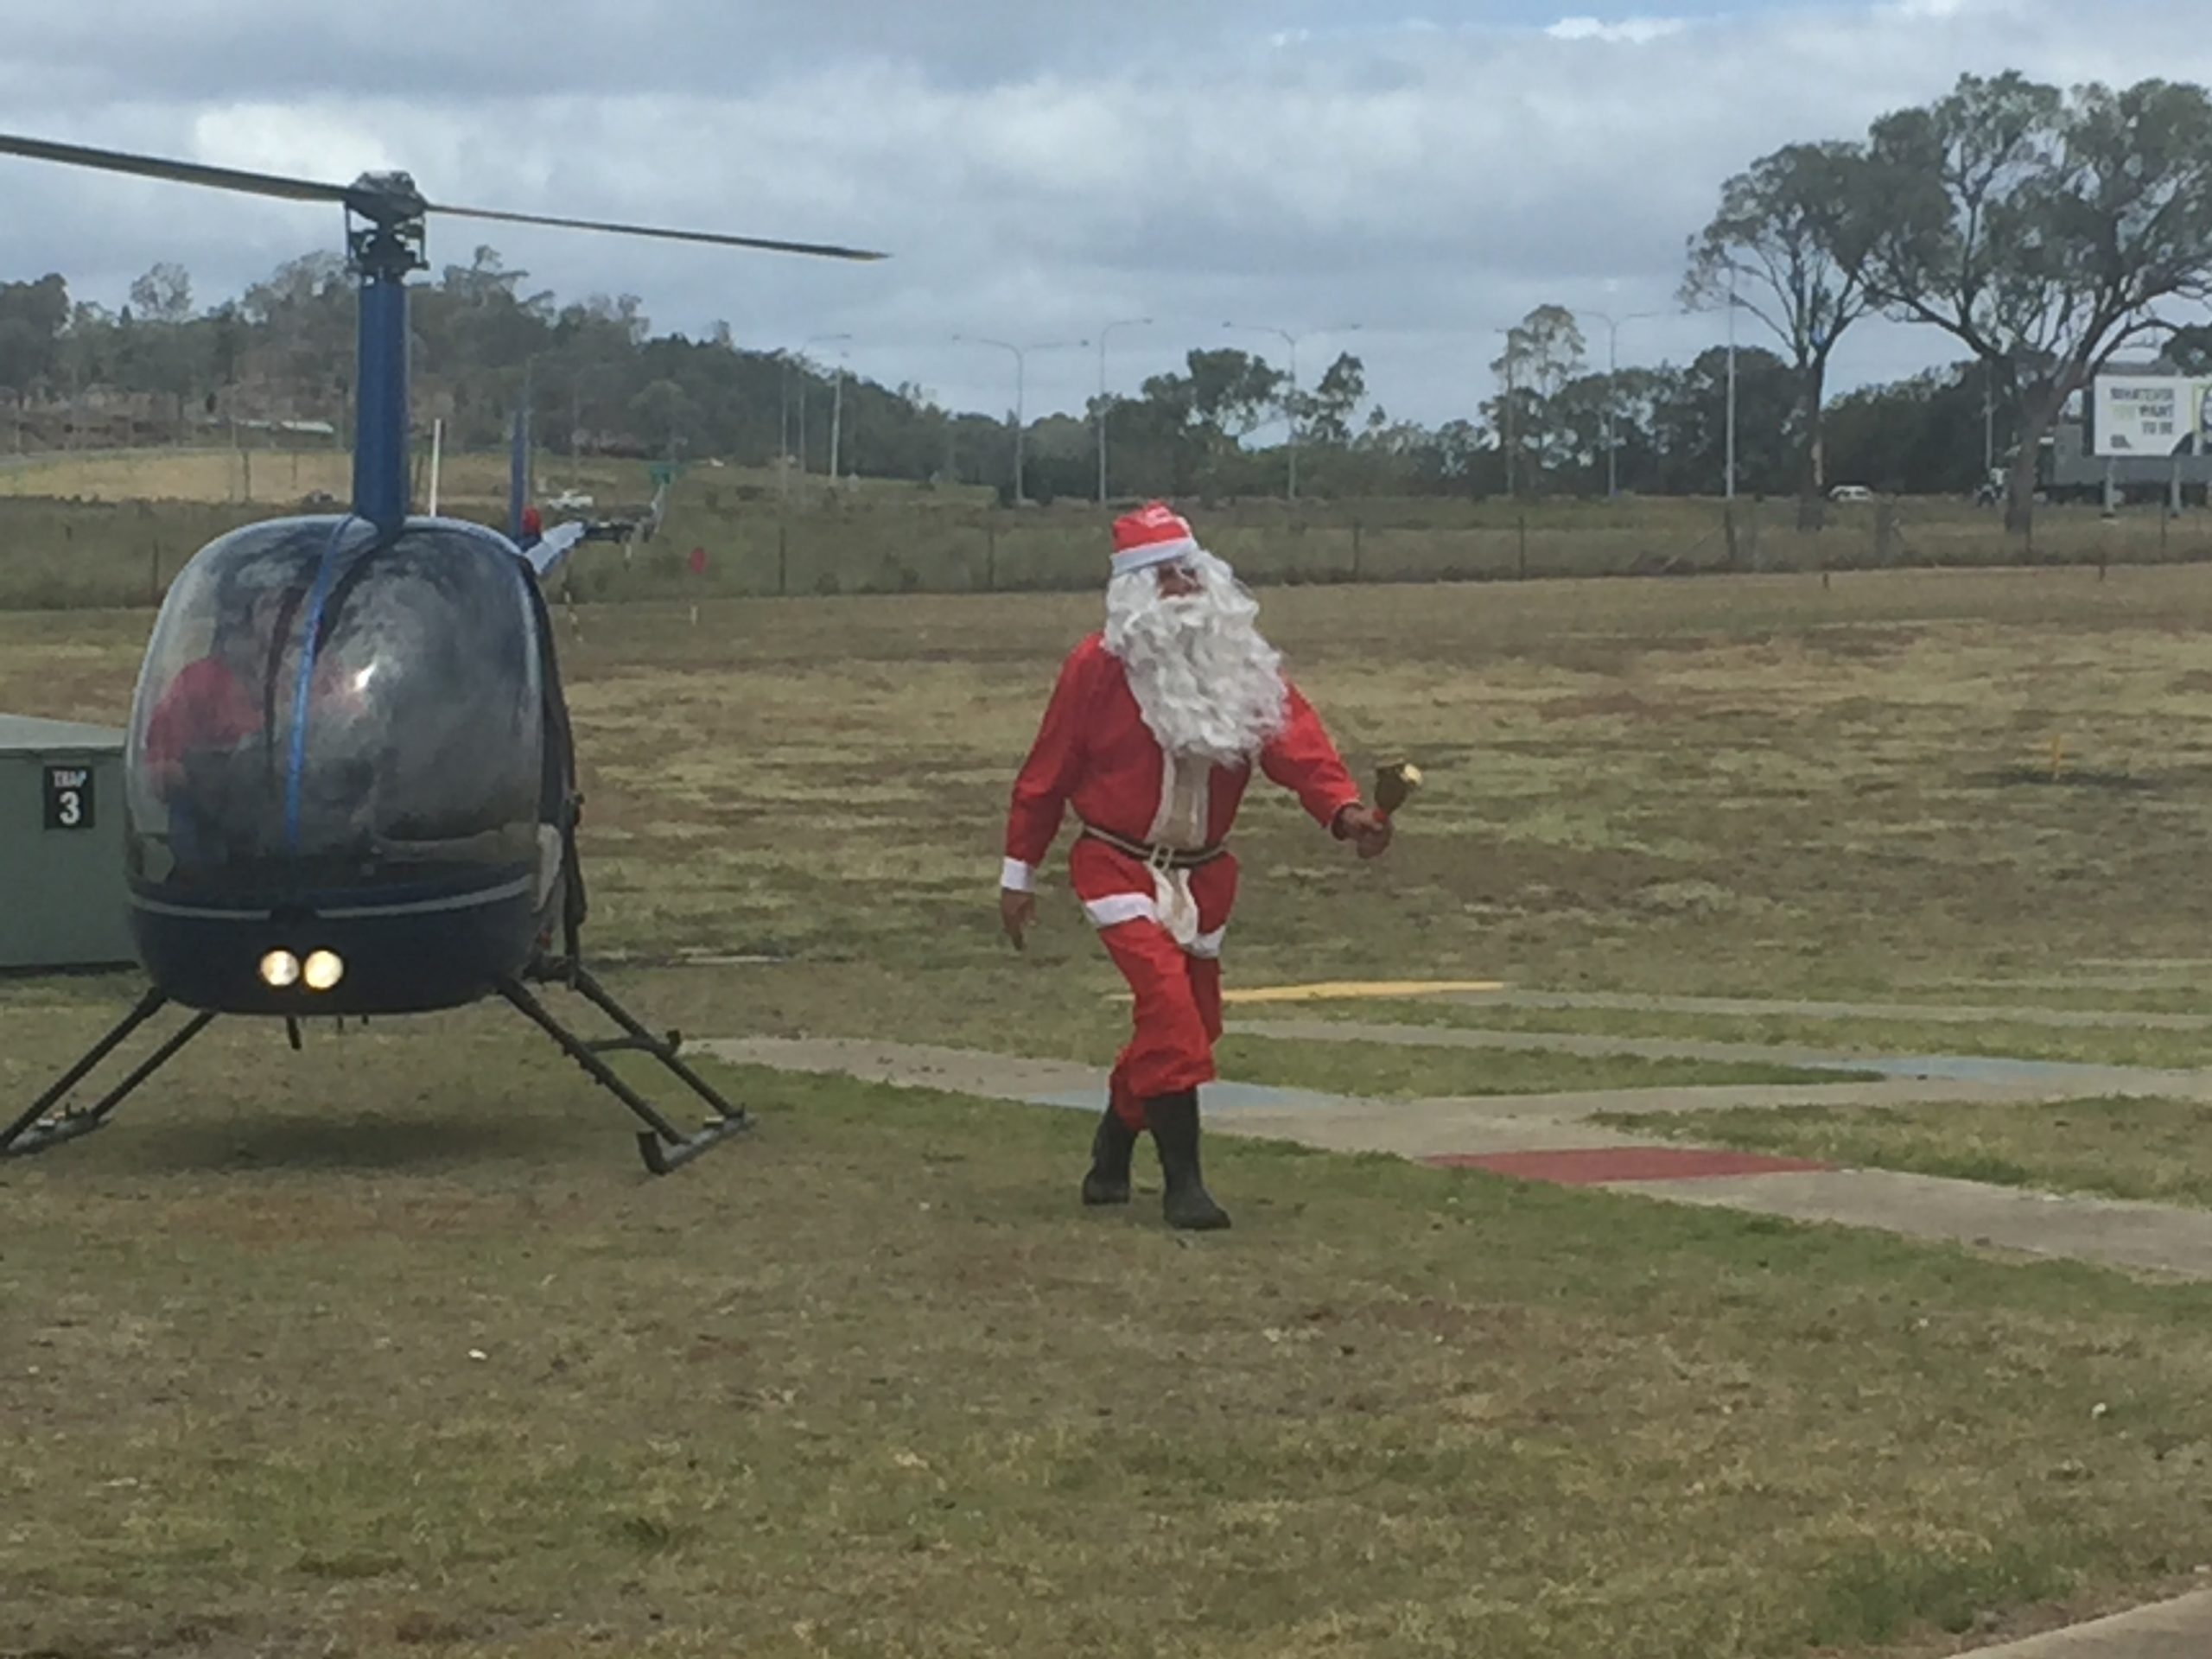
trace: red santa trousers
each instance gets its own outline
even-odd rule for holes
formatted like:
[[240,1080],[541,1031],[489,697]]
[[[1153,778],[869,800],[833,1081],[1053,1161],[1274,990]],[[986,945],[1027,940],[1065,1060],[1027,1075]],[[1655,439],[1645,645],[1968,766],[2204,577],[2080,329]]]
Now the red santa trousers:
[[[1223,1033],[1220,940],[1235,901],[1238,872],[1234,856],[1224,855],[1189,873],[1192,893],[1198,904],[1200,942],[1197,950],[1185,950],[1154,916],[1141,915],[1101,927],[1101,940],[1130,987],[1134,999],[1132,1037],[1118,1056],[1109,1083],[1110,1104],[1126,1126],[1140,1132],[1147,1126],[1143,1101],[1197,1088],[1217,1077],[1212,1049]],[[1115,887],[1137,898],[1151,887],[1150,874],[1143,864],[1094,840],[1083,840],[1074,849],[1072,874],[1085,899]]]

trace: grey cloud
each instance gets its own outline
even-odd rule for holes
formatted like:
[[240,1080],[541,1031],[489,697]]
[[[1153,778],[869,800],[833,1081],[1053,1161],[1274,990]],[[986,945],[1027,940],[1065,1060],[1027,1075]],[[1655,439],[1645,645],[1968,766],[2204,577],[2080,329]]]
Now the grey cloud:
[[595,96],[655,89],[720,96],[758,86],[830,59],[878,59],[922,66],[947,84],[969,86],[1031,74],[1040,67],[1134,64],[1306,21],[1332,10],[1315,0],[1213,0],[1200,12],[1179,0],[1121,0],[1113,5],[1039,6],[1027,0],[632,0],[615,11],[587,0],[457,5],[410,0],[369,8],[305,7],[276,0],[188,0],[156,8],[130,8],[127,27],[117,27],[122,4],[8,5],[10,51],[22,65],[69,68],[114,99],[153,84],[188,86],[212,100],[256,97],[279,85],[308,97],[334,92],[472,98],[493,106],[535,94]]
[[[0,73],[15,125],[51,135],[336,178],[373,164],[405,164],[434,200],[864,243],[892,250],[892,263],[858,269],[446,220],[432,225],[434,264],[488,243],[563,296],[635,291],[658,327],[699,332],[721,317],[753,345],[850,331],[852,366],[884,381],[920,380],[956,405],[1002,410],[1011,398],[1004,355],[949,343],[957,330],[1039,340],[1086,337],[1109,317],[1154,315],[1160,326],[1116,336],[1109,372],[1125,385],[1221,336],[1227,315],[1297,329],[1357,319],[1372,388],[1396,413],[1447,419],[1484,395],[1492,329],[1538,302],[1671,311],[1685,238],[1705,220],[1726,175],[1783,142],[1859,133],[1875,113],[1939,92],[1962,70],[2018,66],[2052,79],[2211,76],[2211,6],[2128,0],[2089,10],[2059,0],[1904,0],[1720,18],[1632,38],[1497,26],[1325,30],[1338,8],[1225,5],[1195,32],[1162,0],[1096,10],[1072,23],[996,0],[931,8],[785,3],[721,10],[665,0],[626,10],[618,28],[564,0],[520,22],[516,10],[401,7],[391,44],[347,62],[334,23],[251,3],[193,8],[122,29],[115,5],[38,14],[27,52]],[[7,276],[58,268],[105,299],[158,257],[185,262],[204,296],[236,290],[295,253],[337,245],[334,216],[0,162]],[[1624,359],[1688,355],[1719,336],[1718,319],[1665,317],[1623,332]],[[1031,366],[1032,410],[1096,390],[1096,358],[1052,353]],[[1891,374],[1906,338],[1945,358],[1942,341],[1891,331],[1845,357]],[[84,90],[113,67],[119,41],[132,84],[93,98]]]

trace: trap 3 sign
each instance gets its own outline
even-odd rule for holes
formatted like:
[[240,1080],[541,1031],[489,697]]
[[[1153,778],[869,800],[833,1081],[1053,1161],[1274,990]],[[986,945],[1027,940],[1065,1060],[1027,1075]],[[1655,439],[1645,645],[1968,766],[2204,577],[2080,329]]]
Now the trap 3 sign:
[[91,830],[96,822],[93,772],[87,766],[48,766],[43,769],[43,823],[46,830],[70,831]]

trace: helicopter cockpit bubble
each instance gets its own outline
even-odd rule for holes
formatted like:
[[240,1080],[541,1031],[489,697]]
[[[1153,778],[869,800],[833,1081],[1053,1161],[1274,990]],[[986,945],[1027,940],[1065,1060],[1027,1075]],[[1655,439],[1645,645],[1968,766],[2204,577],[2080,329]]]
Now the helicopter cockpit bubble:
[[544,779],[543,671],[527,572],[504,537],[461,521],[413,519],[385,535],[358,517],[326,517],[247,526],[203,549],[174,582],[150,639],[134,701],[126,753],[126,855],[143,945],[150,918],[188,908],[207,920],[225,909],[360,909],[524,885],[538,891]]

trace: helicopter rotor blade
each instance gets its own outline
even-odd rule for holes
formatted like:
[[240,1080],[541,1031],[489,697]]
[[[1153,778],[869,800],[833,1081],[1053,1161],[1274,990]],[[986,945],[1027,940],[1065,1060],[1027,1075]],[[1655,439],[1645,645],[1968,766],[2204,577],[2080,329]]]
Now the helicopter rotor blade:
[[0,153],[165,181],[193,184],[278,199],[316,202],[346,202],[347,188],[327,183],[0,134]]
[[798,242],[477,208],[432,203],[428,209],[431,213],[499,221],[574,229],[863,261],[881,260],[888,256],[881,252],[829,245]]
[[[197,185],[267,197],[310,202],[334,202],[374,213],[382,197],[365,200],[361,193],[366,180],[347,186],[161,158],[0,133],[0,153],[158,180]],[[413,212],[429,212],[462,217],[861,261],[887,258],[882,252],[834,245],[420,202],[410,190],[410,199],[390,203]]]

